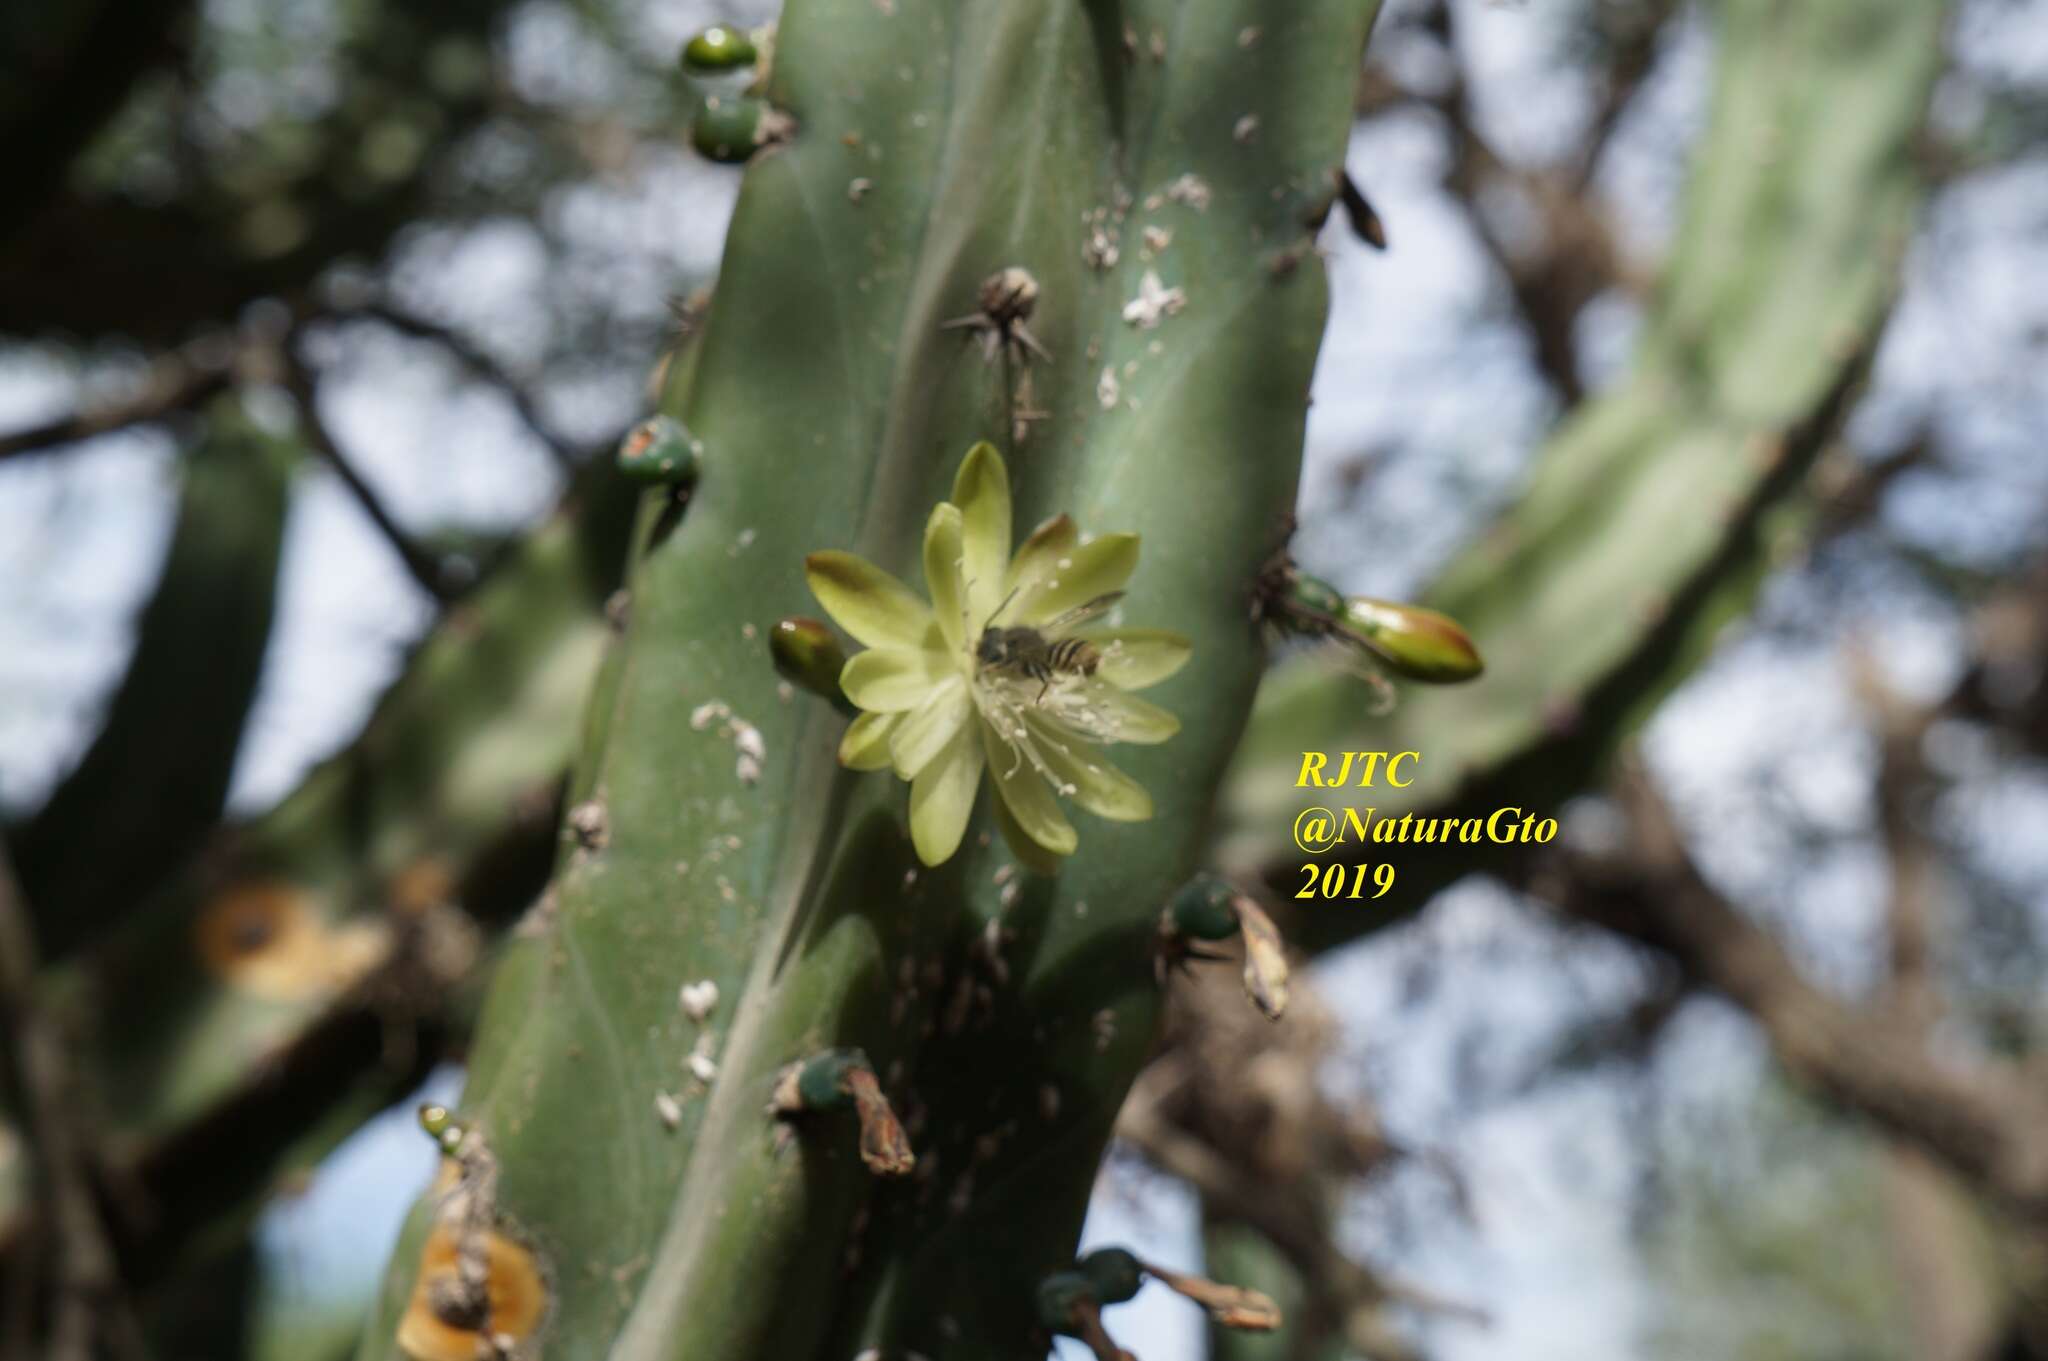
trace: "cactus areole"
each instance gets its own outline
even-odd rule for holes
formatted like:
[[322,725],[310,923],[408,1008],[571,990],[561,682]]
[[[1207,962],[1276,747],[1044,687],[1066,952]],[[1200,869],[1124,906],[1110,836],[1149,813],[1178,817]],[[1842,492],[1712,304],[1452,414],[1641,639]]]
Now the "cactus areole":
[[[461,1133],[460,1175],[427,1194],[400,1245],[362,1356],[397,1358],[426,1333],[415,1302],[439,1325],[516,1355],[637,1361],[1041,1358],[1056,1327],[1103,1348],[1134,1280],[1124,1256],[1075,1261],[1079,1228],[1117,1109],[1156,1037],[1163,935],[1194,945],[1229,930],[1216,900],[1168,908],[1210,851],[1212,806],[1263,669],[1267,642],[1248,609],[1295,497],[1305,405],[1328,298],[1312,243],[1347,145],[1357,70],[1374,5],[1352,1],[1077,4],[988,0],[793,0],[760,47],[749,94],[705,86],[697,142],[744,168],[716,290],[701,326],[665,370],[660,416],[621,452],[626,474],[650,482],[620,630],[595,686],[550,894],[507,943],[480,1019],[465,1092],[434,1124]],[[545,1297],[497,1329],[484,1278],[509,1243],[530,1254]],[[1241,893],[1226,905],[1252,941],[1259,1006],[1284,1005],[1283,952]],[[1146,1270],[1222,1317],[1264,1325],[1256,1299]],[[704,43],[676,79],[712,82],[731,45]],[[1063,1272],[1073,1292],[1047,1304],[1041,1283]]]

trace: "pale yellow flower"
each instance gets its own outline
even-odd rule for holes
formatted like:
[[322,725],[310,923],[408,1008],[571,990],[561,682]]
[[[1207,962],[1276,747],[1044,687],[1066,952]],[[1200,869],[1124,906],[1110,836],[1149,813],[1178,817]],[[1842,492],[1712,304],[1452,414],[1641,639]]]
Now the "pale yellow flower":
[[[929,602],[881,568],[847,552],[814,552],[806,561],[808,583],[828,614],[868,650],[851,657],[840,676],[841,689],[861,712],[839,746],[842,764],[865,771],[890,767],[911,784],[910,819],[914,849],[927,866],[945,862],[960,845],[985,768],[994,779],[999,826],[1021,861],[1044,870],[1075,850],[1078,839],[1059,799],[1110,820],[1137,821],[1151,817],[1153,804],[1145,789],[1102,757],[1098,748],[1118,742],[1159,743],[1179,730],[1174,715],[1129,693],[1172,676],[1191,655],[1189,639],[1166,630],[1061,624],[1074,609],[1122,590],[1138,562],[1139,536],[1115,533],[1083,541],[1066,514],[1042,523],[1011,556],[1012,514],[1008,472],[995,448],[983,442],[969,451],[958,472],[951,499],[934,507],[923,540],[923,567]],[[1070,637],[1085,640],[1100,658],[1091,675],[1070,668],[1036,676],[977,662],[976,646],[989,626],[1037,629],[1049,643]]]

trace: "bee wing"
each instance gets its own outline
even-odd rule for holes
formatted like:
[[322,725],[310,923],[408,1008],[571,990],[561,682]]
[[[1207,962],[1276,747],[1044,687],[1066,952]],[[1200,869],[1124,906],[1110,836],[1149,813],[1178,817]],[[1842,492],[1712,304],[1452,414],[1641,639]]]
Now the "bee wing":
[[1042,626],[1042,631],[1048,633],[1071,629],[1104,613],[1122,599],[1126,592],[1116,591],[1104,594],[1062,613]]

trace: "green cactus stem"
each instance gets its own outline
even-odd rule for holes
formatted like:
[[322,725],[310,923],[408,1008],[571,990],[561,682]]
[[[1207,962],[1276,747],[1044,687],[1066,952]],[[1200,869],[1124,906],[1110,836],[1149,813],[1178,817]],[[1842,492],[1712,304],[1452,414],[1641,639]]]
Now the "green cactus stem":
[[[636,1361],[840,1361],[865,1351],[1036,1361],[1034,1286],[1048,1263],[1070,1259],[1119,1101],[1152,1047],[1160,1005],[1146,955],[1159,910],[1210,849],[1210,809],[1266,658],[1244,602],[1295,494],[1306,396],[1328,297],[1315,255],[1277,276],[1266,257],[1303,246],[1348,142],[1356,70],[1374,6],[1343,0],[1182,7],[1132,0],[1120,9],[983,0],[794,0],[783,13],[765,99],[801,119],[788,141],[748,161],[689,388],[661,406],[721,455],[693,492],[687,524],[645,540],[629,573],[632,607],[595,701],[575,794],[606,809],[604,846],[564,845],[547,914],[507,946],[479,1024],[461,1109],[494,1138],[502,1210],[562,1271],[540,1339],[548,1354]],[[1103,532],[1096,556],[1144,544],[1145,559],[1098,625],[1177,633],[1192,644],[1155,701],[1179,726],[1168,742],[1117,742],[1114,760],[1151,801],[1144,821],[1089,818],[1065,855],[1034,862],[1063,797],[1027,760],[990,761],[964,803],[954,853],[927,866],[912,831],[943,798],[840,764],[851,725],[831,707],[780,694],[764,628],[810,609],[814,554],[855,555],[901,583],[942,632],[927,528],[987,504],[955,489],[963,453],[983,441],[1000,448],[1013,535],[1081,563],[1080,525]],[[912,1175],[885,1178],[762,1110],[792,1057],[859,1048],[916,1150]],[[945,322],[982,314],[987,280],[1014,268],[1031,276],[1030,347]],[[362,1355],[388,1358],[432,1218],[424,1207],[408,1227]],[[1035,830],[992,787],[1028,774],[1046,787]],[[701,1023],[678,1007],[679,986],[709,979],[723,1000]],[[675,1096],[673,1126],[648,1115],[657,1092]],[[969,612],[960,641],[977,643],[992,621]],[[1256,114],[1255,143],[1232,132]]]

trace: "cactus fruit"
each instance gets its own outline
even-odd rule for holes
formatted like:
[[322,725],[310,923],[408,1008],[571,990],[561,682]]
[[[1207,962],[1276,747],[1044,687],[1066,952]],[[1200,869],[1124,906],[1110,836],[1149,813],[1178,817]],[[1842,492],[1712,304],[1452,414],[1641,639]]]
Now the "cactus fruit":
[[[594,804],[602,845],[565,832],[548,909],[507,945],[478,1028],[462,1112],[496,1157],[493,1228],[534,1251],[552,1293],[531,1350],[549,1355],[660,1358],[1030,1357],[1044,1353],[1035,1292],[1049,1265],[1069,1260],[1116,1109],[1156,1032],[1153,943],[1161,910],[1208,850],[1210,808],[1266,658],[1244,607],[1295,493],[1307,388],[1327,295],[1309,243],[1345,148],[1370,3],[1053,6],[982,0],[795,0],[783,15],[760,100],[790,118],[787,138],[749,156],[714,298],[686,367],[671,365],[663,408],[710,448],[681,527],[646,534],[628,576],[631,606],[598,686],[572,802]],[[1057,614],[997,617],[1012,525],[1039,525],[1062,612],[1114,592],[1148,649],[1090,636],[1095,671],[979,656],[989,627],[1047,629]],[[858,1049],[915,1161],[909,1176],[877,1176],[832,1110],[780,1114],[773,1097],[789,1065]],[[932,731],[847,750],[847,719],[789,678],[776,626],[822,601],[859,644],[840,685],[906,727],[947,683]],[[921,796],[841,763],[912,766],[965,702],[989,781],[954,778]],[[402,1356],[397,1330],[437,1220],[425,1205],[402,1239],[364,1357]],[[1081,807],[1097,739],[1112,735],[1130,787],[1108,777],[1088,798],[1143,821],[1096,820],[1076,834],[1016,726]],[[975,687],[991,685],[1011,737],[987,746]],[[920,671],[926,633],[958,687]],[[707,981],[721,1001],[700,1016],[677,1003]],[[1157,681],[1157,706],[1105,692]]]

